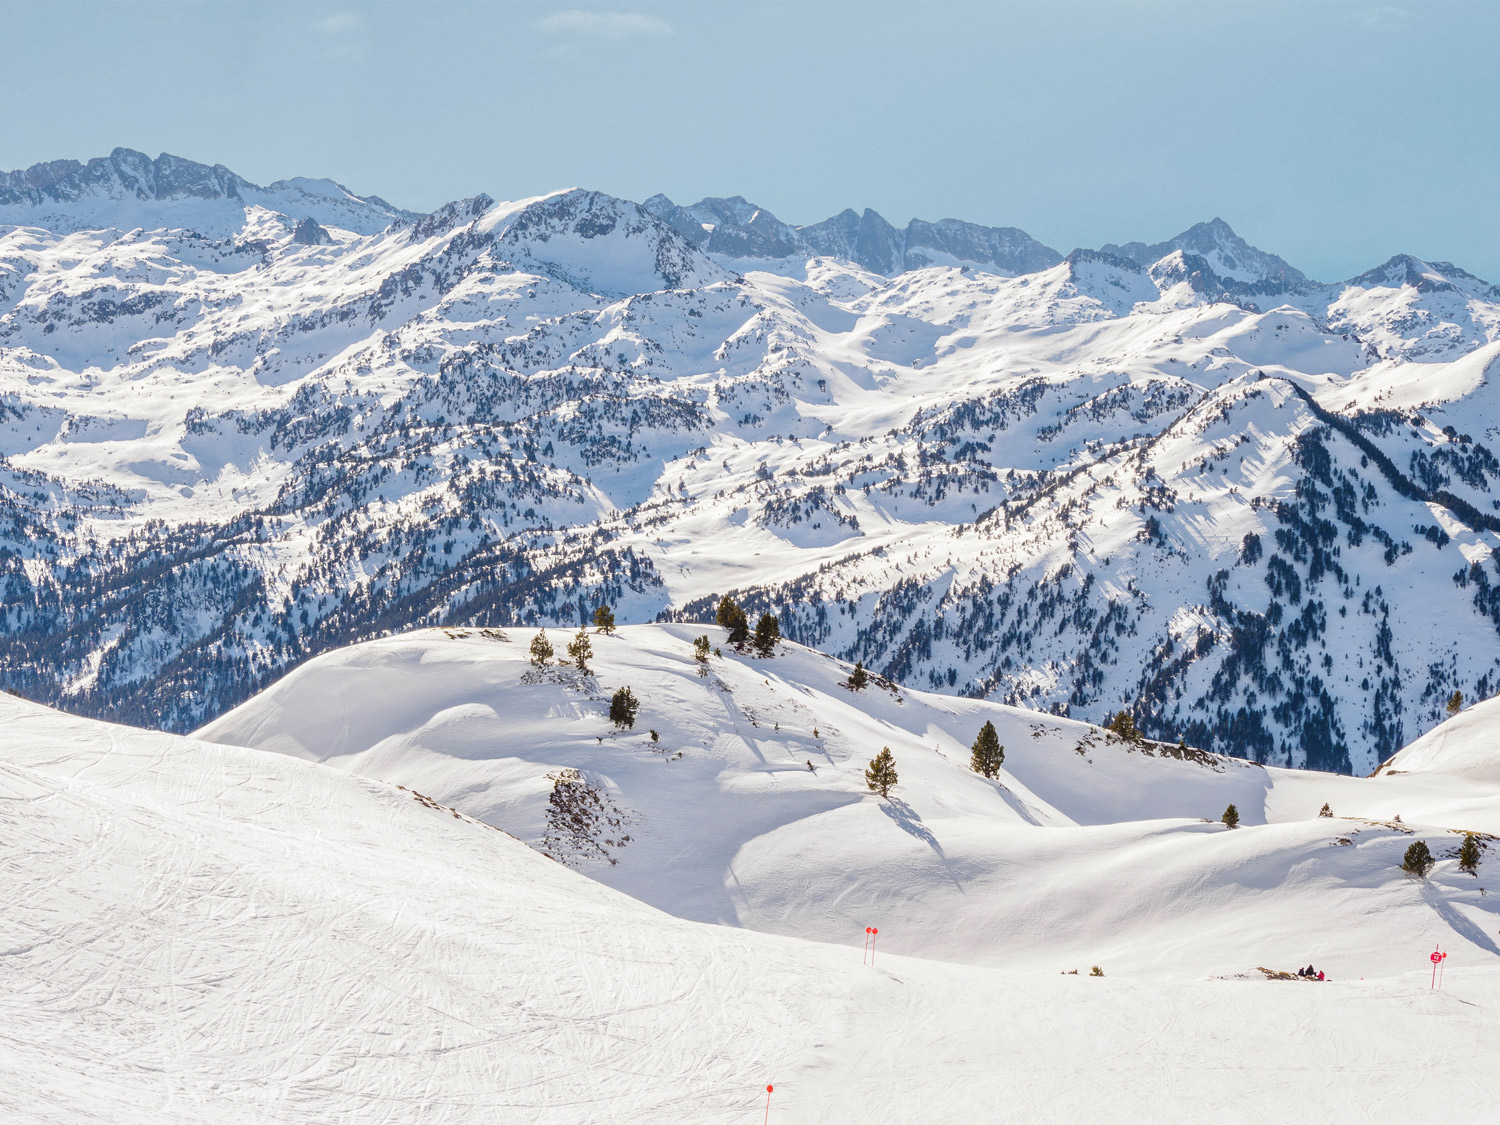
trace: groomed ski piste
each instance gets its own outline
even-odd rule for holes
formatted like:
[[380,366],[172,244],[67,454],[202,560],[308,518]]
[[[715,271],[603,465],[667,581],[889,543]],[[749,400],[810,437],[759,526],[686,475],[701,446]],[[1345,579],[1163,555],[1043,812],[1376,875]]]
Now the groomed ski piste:
[[[1486,1063],[1500,1046],[1500,956],[1491,841],[1475,877],[1457,870],[1458,831],[1500,833],[1499,702],[1478,703],[1362,779],[1276,769],[1119,740],[1083,723],[878,683],[851,691],[848,666],[789,643],[768,659],[732,651],[715,627],[661,624],[591,635],[593,676],[527,663],[533,629],[420,631],[352,647],[316,659],[191,738],[101,724],[0,695],[0,827],[6,894],[0,930],[0,1119],[19,1122],[752,1122],[786,1122],[1485,1121],[1499,1101]],[[597,795],[593,834],[548,832],[549,801],[557,777]],[[988,718],[1006,749],[995,781],[968,771],[968,744]],[[888,745],[901,778],[887,800],[865,788],[863,767]],[[610,693],[627,684],[642,702],[634,728],[617,733],[606,718]],[[1426,881],[1399,871],[1402,852],[1421,838],[1439,859]],[[723,651],[700,677],[690,639],[705,632]],[[1265,978],[1310,963],[1332,978],[1320,984]],[[1428,986],[1433,948],[1447,951],[1441,991]],[[865,926],[880,928],[874,965],[862,958]],[[1242,815],[1237,831],[1216,822],[1231,801]],[[573,630],[548,630],[560,653]]]

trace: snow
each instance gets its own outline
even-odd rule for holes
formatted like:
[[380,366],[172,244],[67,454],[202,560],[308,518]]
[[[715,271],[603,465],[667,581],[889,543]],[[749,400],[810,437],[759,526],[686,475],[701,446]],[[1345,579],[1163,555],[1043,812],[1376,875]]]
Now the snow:
[[[1016,232],[948,221],[894,230],[871,212],[795,229],[737,196],[686,209],[716,246],[793,246],[792,256],[730,259],[652,218],[675,205],[571,189],[500,204],[480,195],[418,217],[318,178],[251,186],[223,169],[117,150],[44,199],[10,181],[0,213],[0,585],[7,667],[68,706],[202,728],[195,739],[93,722],[0,694],[0,1121],[68,1123],[747,1121],[771,1103],[771,1121],[1490,1120],[1499,1101],[1482,1068],[1500,1045],[1500,908],[1489,892],[1500,855],[1500,644],[1493,593],[1500,290],[1455,267],[1402,255],[1342,285],[1318,285],[1214,220],[1167,241],[1056,255]],[[593,640],[595,675],[526,661],[538,621],[561,652],[580,611],[608,598],[625,621],[648,621],[728,590],[781,614],[784,628],[906,680],[850,691],[848,662],[790,642],[766,659],[724,649],[701,677],[690,644],[712,625],[632,624]],[[547,822],[553,790],[597,795],[600,818],[571,838]],[[1126,704],[1167,743],[1131,745],[1089,723]],[[997,780],[967,769],[970,742],[991,720],[1007,753]],[[408,621],[500,619],[527,627],[420,629],[331,649]],[[869,792],[863,769],[886,746],[901,776],[889,800]],[[628,684],[642,703],[632,730],[608,725],[609,694]],[[863,222],[874,236],[862,265],[810,252],[850,240]],[[1332,983],[1266,983],[1259,971],[1311,963]],[[1172,745],[1196,732],[1276,766]],[[1425,881],[1398,870],[1414,839],[1438,856]],[[1478,875],[1456,868],[1462,833],[1486,834]],[[1445,992],[1429,990],[1428,952],[1448,950]],[[869,925],[880,926],[877,968],[853,956]],[[310,216],[332,242],[304,247],[290,236]],[[1451,690],[1484,700],[1444,720]]]
[[[373,226],[395,212],[323,181],[288,181],[238,199],[153,198],[152,226],[129,225],[135,195],[88,195],[100,226],[0,227],[0,508],[35,534],[6,539],[29,560],[40,551],[40,605],[58,605],[47,627],[25,633],[17,663],[51,669],[53,651],[25,640],[82,622],[47,698],[94,714],[122,714],[103,685],[141,685],[131,714],[185,730],[221,712],[309,653],[407,620],[571,621],[578,602],[609,595],[623,620],[700,612],[693,603],[728,591],[782,615],[787,633],[920,686],[1095,719],[1122,704],[1157,736],[1181,734],[1275,763],[1365,772],[1439,720],[1453,688],[1486,696],[1500,683],[1500,633],[1471,566],[1489,583],[1497,534],[1432,495],[1433,488],[1492,514],[1500,408],[1486,374],[1500,346],[1500,299],[1493,287],[1448,265],[1403,259],[1339,286],[1311,284],[1219,223],[1012,277],[950,264],[889,276],[828,256],[785,262],[715,259],[638,205],[574,188],[494,205],[485,196]],[[113,597],[115,572],[208,536],[201,569],[184,563],[162,595],[178,620]],[[1377,444],[1399,472],[1424,483],[1424,495],[1390,480],[1363,448],[1323,427],[1293,386]],[[290,241],[304,199],[364,210],[344,223],[317,212],[334,242],[314,247]],[[196,698],[168,690],[165,668],[211,668]],[[723,222],[771,223],[763,208],[723,200]],[[488,585],[497,557],[545,578]],[[1298,593],[1272,592],[1270,566],[1295,572]],[[234,205],[223,227],[202,226],[198,210]],[[1218,263],[1222,293],[1193,271]],[[1294,526],[1320,538],[1316,561]]]
[[[1136,748],[1083,723],[989,703],[873,686],[858,694],[841,685],[849,667],[789,643],[772,659],[724,652],[700,678],[691,655],[691,638],[705,631],[723,649],[723,631],[713,626],[627,626],[614,636],[593,635],[595,680],[559,669],[538,678],[526,659],[533,632],[424,631],[362,644],[320,657],[199,732],[199,737],[291,755],[407,785],[542,847],[551,773],[576,768],[620,810],[632,841],[603,860],[580,855],[577,864],[600,881],[680,917],[836,943],[876,919],[893,953],[1034,971],[1082,960],[1150,978],[1198,979],[1314,957],[1339,978],[1395,975],[1410,967],[1412,940],[1461,944],[1486,962],[1498,955],[1499,902],[1447,860],[1432,877],[1442,902],[1397,869],[1414,831],[1442,851],[1465,829],[1500,834],[1500,776],[1440,784],[1423,774],[1358,778],[1257,766],[1236,759]],[[997,782],[970,773],[968,747],[986,719],[994,722],[1007,755]],[[902,782],[888,802],[869,794],[862,771],[882,745],[893,750]],[[617,733],[606,720],[608,696],[627,685],[643,703],[634,728]],[[1362,924],[1336,936],[1326,928],[1334,914],[1356,914]],[[1216,822],[1232,801],[1246,827],[1232,833]],[[551,632],[559,654],[569,633]],[[1326,801],[1337,816],[1316,815]]]
[[[1483,1120],[1497,1105],[1481,1064],[1499,1045],[1500,972],[1493,956],[1453,940],[1442,992],[1428,990],[1425,933],[1406,935],[1387,973],[1339,974],[1323,986],[1117,970],[1109,932],[1092,935],[1108,976],[1091,980],[1088,960],[1061,946],[1044,965],[972,966],[893,955],[901,928],[881,918],[875,968],[859,963],[860,925],[827,944],[675,919],[575,873],[488,827],[393,786],[284,756],[80,720],[0,696],[0,837],[6,841],[7,920],[0,955],[0,1116],[14,1122],[221,1122],[742,1121],[764,1113],[766,1083],[774,1083],[769,1119],[783,1122],[1108,1120],[1161,1123],[1209,1118]],[[1266,930],[1305,923],[1222,864],[1180,929],[1193,933],[1231,898],[1256,906]],[[1281,968],[1337,956],[1350,914],[1330,904]],[[1254,827],[1215,834],[1221,845],[1259,854]],[[1063,890],[1027,875],[1039,903]]]
[[1452,778],[1470,793],[1481,787],[1500,784],[1500,757],[1495,748],[1495,728],[1500,716],[1500,700],[1490,699],[1474,704],[1402,750],[1382,766],[1382,774],[1441,775]]

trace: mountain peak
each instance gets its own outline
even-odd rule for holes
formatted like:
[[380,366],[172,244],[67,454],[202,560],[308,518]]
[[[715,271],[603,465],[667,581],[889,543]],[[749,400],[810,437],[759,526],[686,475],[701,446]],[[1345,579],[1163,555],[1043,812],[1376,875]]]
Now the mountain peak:
[[1500,289],[1449,262],[1427,261],[1405,253],[1398,253],[1380,265],[1348,281],[1348,285],[1364,288],[1393,288],[1410,287],[1424,293],[1454,291],[1461,289],[1478,291],[1491,298],[1500,296]]
[[481,193],[475,196],[449,202],[413,224],[411,232],[413,240],[421,240],[466,224],[482,215],[494,206],[495,201],[487,194]]
[[139,150],[116,146],[107,157],[95,157],[84,163],[69,159],[49,161],[0,174],[0,225],[36,225],[61,233],[85,229],[177,228],[190,227],[204,233],[226,237],[244,226],[246,206],[257,205],[286,216],[288,227],[307,216],[319,224],[369,234],[385,228],[394,220],[418,221],[421,215],[397,209],[377,197],[362,198],[331,180],[297,178],[260,187],[219,164],[209,165],[164,152],[153,159]]
[[1309,284],[1308,278],[1280,257],[1254,247],[1237,234],[1227,221],[1215,215],[1210,221],[1197,223],[1170,239],[1154,244],[1132,242],[1121,245],[1107,244],[1100,249],[1104,252],[1131,259],[1143,266],[1150,267],[1178,250],[1203,260],[1199,269],[1206,269],[1225,291],[1244,289],[1262,292],[1288,292]]

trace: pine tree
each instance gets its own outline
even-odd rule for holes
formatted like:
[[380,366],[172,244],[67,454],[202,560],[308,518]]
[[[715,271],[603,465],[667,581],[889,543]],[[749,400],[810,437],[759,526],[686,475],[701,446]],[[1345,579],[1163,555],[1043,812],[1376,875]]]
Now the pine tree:
[[758,655],[762,657],[771,657],[774,653],[776,644],[780,638],[779,620],[771,613],[763,613],[757,623],[754,634],[754,646]]
[[537,668],[545,667],[550,661],[554,654],[554,649],[546,635],[545,628],[541,628],[534,637],[530,645],[530,662]]
[[861,661],[857,661],[855,666],[847,681],[847,685],[854,690],[861,690],[868,685],[869,676]]
[[590,641],[584,628],[580,627],[579,631],[567,647],[567,652],[579,670],[586,674],[590,672],[587,662],[593,655]]
[[1475,833],[1469,832],[1464,834],[1464,839],[1459,852],[1459,869],[1466,873],[1477,875],[1477,869],[1481,856],[1478,837]]
[[1450,717],[1458,714],[1462,708],[1463,704],[1463,697],[1460,690],[1455,690],[1447,701],[1446,706],[1447,713]]
[[593,616],[593,622],[597,632],[609,635],[614,633],[616,628],[615,617],[610,606],[602,605],[595,609]]
[[748,618],[742,607],[725,594],[719,604],[716,615],[716,622],[728,631],[728,643],[742,649],[750,638]]
[[709,671],[708,666],[710,651],[710,642],[707,635],[703,635],[694,639],[694,658],[698,666],[698,673],[700,677],[707,677]]
[[1435,862],[1426,843],[1422,841],[1415,841],[1405,851],[1401,869],[1424,878]]
[[1232,803],[1227,806],[1222,818],[1222,822],[1230,829],[1234,829],[1238,827],[1240,818],[1236,806]]
[[999,743],[997,733],[991,721],[986,721],[982,727],[971,748],[971,769],[987,778],[994,778],[1004,760],[1004,747]]
[[739,606],[727,594],[722,596],[716,610],[716,622],[720,627],[728,629],[732,624],[733,617]]
[[868,788],[879,792],[881,797],[887,797],[890,789],[898,783],[898,776],[894,766],[894,758],[888,746],[883,748],[871,762],[865,773]]
[[1132,742],[1140,742],[1142,737],[1134,722],[1133,717],[1128,711],[1121,709],[1106,724],[1106,728],[1122,738]]
[[1329,818],[1333,817],[1330,804],[1325,802],[1321,808],[1318,814],[1320,818]]
[[617,729],[633,728],[633,724],[639,709],[639,702],[628,686],[623,686],[615,691],[611,699],[609,717]]

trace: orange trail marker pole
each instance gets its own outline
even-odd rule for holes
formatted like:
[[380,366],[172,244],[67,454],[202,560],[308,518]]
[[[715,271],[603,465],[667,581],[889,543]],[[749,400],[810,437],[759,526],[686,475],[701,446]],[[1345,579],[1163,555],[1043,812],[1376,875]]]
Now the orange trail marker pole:
[[871,927],[866,927],[865,930],[866,937],[863,956],[862,954],[862,964],[868,963],[872,931]]
[[870,963],[872,967],[874,963],[875,945],[876,935],[878,935],[878,928],[872,927],[870,931]]
[[766,1109],[764,1121],[768,1123],[769,1115],[769,1108],[771,1096],[774,1088],[772,1084],[768,1084],[766,1088],[767,1096]]

